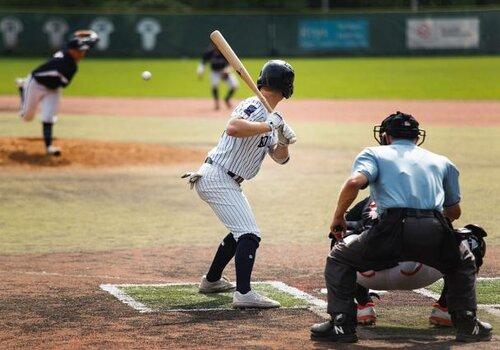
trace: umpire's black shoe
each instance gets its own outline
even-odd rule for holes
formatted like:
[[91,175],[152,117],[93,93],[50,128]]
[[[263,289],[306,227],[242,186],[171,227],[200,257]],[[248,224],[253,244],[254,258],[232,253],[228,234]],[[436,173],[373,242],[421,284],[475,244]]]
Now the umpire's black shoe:
[[349,317],[347,314],[341,313],[335,315],[331,321],[316,324],[311,327],[311,339],[314,340],[347,343],[353,343],[358,341],[356,333],[356,322],[353,317]]
[[492,337],[492,326],[488,323],[480,321],[476,316],[475,312],[471,311],[456,311],[451,313],[452,321],[457,330],[456,337],[456,341],[463,342],[469,342],[490,341]]

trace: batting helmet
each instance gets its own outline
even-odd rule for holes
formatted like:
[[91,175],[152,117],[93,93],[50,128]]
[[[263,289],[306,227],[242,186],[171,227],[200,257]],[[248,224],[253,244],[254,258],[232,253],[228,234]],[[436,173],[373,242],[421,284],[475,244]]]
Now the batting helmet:
[[91,30],[80,30],[75,32],[73,37],[68,41],[67,46],[68,49],[74,49],[80,51],[86,51],[95,46],[99,40],[97,33]]
[[389,135],[395,138],[404,139],[410,139],[412,140],[418,137],[422,138],[418,145],[421,145],[425,141],[426,135],[426,131],[419,128],[419,123],[413,116],[397,111],[396,113],[392,114],[383,120],[381,124],[374,127],[373,129],[374,137],[379,144],[384,145],[388,144],[383,134]]
[[284,61],[280,60],[271,60],[266,63],[263,67],[261,71],[257,80],[257,86],[260,90],[263,87],[267,87],[276,90],[280,91],[284,97],[288,99],[293,93],[294,71],[291,65]]

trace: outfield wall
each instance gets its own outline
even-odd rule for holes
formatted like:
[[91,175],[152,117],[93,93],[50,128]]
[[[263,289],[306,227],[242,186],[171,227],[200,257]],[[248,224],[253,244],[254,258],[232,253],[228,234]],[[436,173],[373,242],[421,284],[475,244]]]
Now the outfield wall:
[[112,14],[28,13],[0,12],[0,51],[4,55],[34,55],[47,54],[60,47],[74,29],[91,28],[98,32],[101,38],[95,54],[101,56],[147,56],[186,57],[198,56],[208,44],[208,34],[215,29],[220,29],[234,47],[236,52],[243,56],[397,55],[454,54],[500,54],[500,10],[486,11],[419,13],[370,13],[314,15],[234,14],[194,14],[190,15],[154,14]]

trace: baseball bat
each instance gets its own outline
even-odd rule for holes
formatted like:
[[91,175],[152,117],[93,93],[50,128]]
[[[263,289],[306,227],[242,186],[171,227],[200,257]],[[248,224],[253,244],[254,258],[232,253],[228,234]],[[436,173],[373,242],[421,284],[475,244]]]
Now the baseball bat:
[[210,38],[215,45],[218,49],[241,78],[246,84],[255,94],[264,105],[270,114],[273,110],[266,99],[262,94],[258,88],[243,64],[231,47],[220,32],[221,31],[215,30],[210,34]]

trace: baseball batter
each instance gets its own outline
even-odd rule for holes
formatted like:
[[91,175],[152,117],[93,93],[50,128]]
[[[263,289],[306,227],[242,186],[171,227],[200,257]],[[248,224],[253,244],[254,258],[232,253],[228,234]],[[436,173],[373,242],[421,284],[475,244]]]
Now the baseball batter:
[[67,87],[70,83],[77,71],[79,61],[85,56],[86,52],[98,42],[99,38],[95,32],[88,30],[81,30],[75,32],[73,37],[68,42],[65,49],[57,52],[53,56],[50,60],[33,70],[27,78],[20,78],[16,79],[21,99],[20,115],[23,121],[32,121],[40,104],[41,112],[40,118],[42,123],[44,139],[47,155],[60,156],[61,152],[60,149],[52,144],[52,134],[53,126],[57,119],[56,113],[58,109],[61,93],[61,89]]
[[[249,203],[240,186],[243,181],[253,178],[258,172],[267,153],[276,163],[285,164],[289,159],[288,145],[295,140],[295,134],[278,113],[268,113],[264,106],[257,97],[250,97],[239,104],[233,112],[225,130],[221,137],[217,146],[209,152],[208,156],[198,172],[184,175],[195,188],[201,199],[208,204],[230,233],[223,240],[219,246],[208,272],[202,279],[199,289],[200,293],[215,293],[236,290],[233,297],[233,308],[279,308],[280,304],[251,290],[250,282],[257,249],[261,239],[261,233]],[[273,109],[284,98],[289,98],[293,92],[294,71],[288,63],[280,60],[271,60],[264,65],[257,81],[257,86]],[[222,272],[234,255],[235,260],[236,274],[236,286],[222,276]]]
[[222,80],[227,84],[228,88],[227,94],[224,98],[224,102],[228,108],[232,108],[231,99],[235,92],[238,86],[238,81],[232,72],[228,62],[226,59],[214,45],[210,45],[208,49],[203,53],[202,60],[198,66],[197,71],[198,77],[202,77],[206,65],[209,61],[211,70],[210,77],[212,92],[216,110],[220,109],[219,102],[219,86]]

